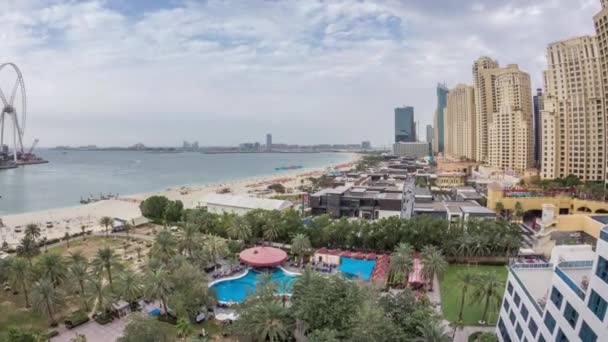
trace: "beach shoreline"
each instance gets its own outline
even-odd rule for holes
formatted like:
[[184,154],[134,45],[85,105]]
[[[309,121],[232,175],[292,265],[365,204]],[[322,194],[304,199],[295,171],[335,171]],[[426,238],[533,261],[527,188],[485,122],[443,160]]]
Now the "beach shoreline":
[[[46,210],[4,215],[0,217],[4,225],[0,230],[0,238],[12,246],[16,245],[24,234],[15,232],[15,228],[20,226],[23,232],[25,225],[32,223],[38,224],[42,230],[42,236],[48,239],[54,239],[62,237],[67,233],[71,234],[81,233],[81,226],[85,226],[87,231],[101,231],[105,229],[98,224],[100,217],[107,216],[128,220],[135,219],[141,217],[139,203],[149,197],[156,195],[165,196],[171,200],[181,200],[185,208],[193,208],[200,204],[200,200],[207,194],[216,193],[223,189],[229,189],[231,194],[261,197],[268,197],[255,192],[265,189],[270,184],[280,183],[287,188],[294,189],[301,185],[301,180],[311,177],[317,177],[325,173],[327,169],[348,169],[360,158],[359,154],[351,153],[350,160],[321,167],[301,169],[291,172],[244,178],[214,184],[169,187],[161,191],[147,192],[129,195],[122,195],[115,199],[103,200],[87,204]],[[47,222],[52,224],[53,228],[47,228]]]

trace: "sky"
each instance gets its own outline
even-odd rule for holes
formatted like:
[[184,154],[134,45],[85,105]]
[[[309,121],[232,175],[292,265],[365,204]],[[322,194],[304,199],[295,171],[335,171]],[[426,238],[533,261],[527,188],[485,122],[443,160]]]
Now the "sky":
[[[264,142],[266,133],[272,133],[274,142],[298,144],[331,143],[357,143],[369,139],[375,147],[393,142],[394,107],[414,105],[416,118],[422,128],[431,123],[436,104],[436,82],[446,82],[449,88],[461,83],[472,84],[471,65],[482,54],[497,59],[501,65],[516,63],[531,75],[533,89],[542,85],[542,70],[546,67],[545,50],[548,42],[594,33],[592,16],[600,10],[600,0],[402,0],[370,1],[342,0],[311,1],[251,0],[101,0],[87,1],[65,0],[1,0],[0,5],[0,62],[15,62],[22,71],[27,92],[28,113],[25,135],[26,146],[38,137],[42,146],[95,144],[109,146],[136,144],[175,146],[186,140],[198,140],[201,145],[230,145],[252,141]],[[0,75],[0,86],[5,90],[12,76],[6,68]]]

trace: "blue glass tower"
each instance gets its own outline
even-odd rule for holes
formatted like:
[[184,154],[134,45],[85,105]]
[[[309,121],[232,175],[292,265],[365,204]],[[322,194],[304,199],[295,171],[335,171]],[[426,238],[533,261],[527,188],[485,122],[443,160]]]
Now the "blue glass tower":
[[436,109],[437,121],[436,123],[437,127],[437,137],[433,137],[437,140],[437,146],[438,152],[444,152],[444,110],[447,105],[447,97],[449,90],[445,84],[439,83],[436,88],[437,98],[437,111]]
[[402,107],[395,108],[395,142],[416,142],[416,132],[414,120],[414,108],[410,106]]

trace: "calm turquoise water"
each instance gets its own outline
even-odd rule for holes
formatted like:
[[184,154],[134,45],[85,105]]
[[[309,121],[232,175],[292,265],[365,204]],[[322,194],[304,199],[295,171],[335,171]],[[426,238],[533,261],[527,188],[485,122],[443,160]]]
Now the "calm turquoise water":
[[366,281],[369,281],[372,275],[376,260],[362,260],[351,258],[341,257],[340,265],[338,269],[349,278],[358,277]]
[[[256,283],[258,283],[263,274],[254,270],[249,270],[247,274],[243,277],[238,279],[223,281],[215,284],[211,286],[211,289],[215,291],[219,300],[226,302],[230,301],[237,302],[243,301],[247,295],[255,290]],[[291,293],[291,288],[296,277],[285,273],[279,268],[275,268],[272,272],[271,281],[277,284],[278,293]]]
[[331,164],[345,162],[351,158],[348,154],[335,153],[287,154],[218,154],[184,153],[155,153],[132,151],[70,151],[64,154],[60,151],[40,149],[37,153],[51,162],[47,164],[36,165],[0,171],[0,215],[64,207],[78,205],[81,197],[97,196],[101,193],[133,194],[137,193],[163,190],[169,187],[218,183],[251,177],[285,173],[291,171],[275,171],[275,167],[290,165],[301,165],[305,168],[323,167]]

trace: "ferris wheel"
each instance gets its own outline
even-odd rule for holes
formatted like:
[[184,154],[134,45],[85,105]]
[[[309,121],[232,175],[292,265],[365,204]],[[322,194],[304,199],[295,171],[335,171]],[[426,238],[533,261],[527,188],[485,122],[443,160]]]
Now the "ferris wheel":
[[2,108],[0,115],[0,152],[5,143],[5,125],[7,128],[7,133],[11,131],[12,124],[12,132],[15,163],[19,154],[24,154],[23,142],[23,138],[25,131],[26,120],[27,114],[25,86],[21,72],[17,66],[13,63],[0,64],[0,81],[8,80],[8,88],[3,88],[4,84],[0,83],[0,108]]

